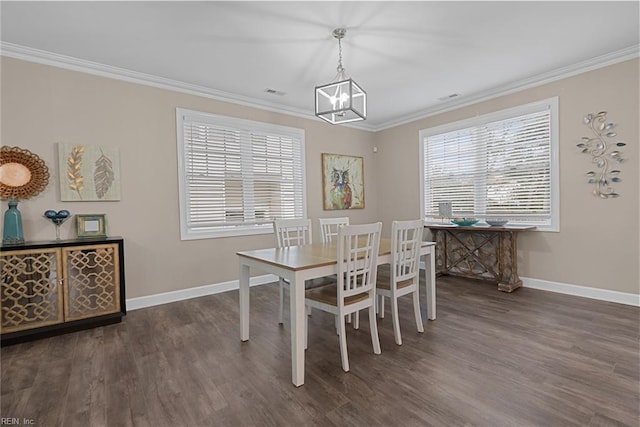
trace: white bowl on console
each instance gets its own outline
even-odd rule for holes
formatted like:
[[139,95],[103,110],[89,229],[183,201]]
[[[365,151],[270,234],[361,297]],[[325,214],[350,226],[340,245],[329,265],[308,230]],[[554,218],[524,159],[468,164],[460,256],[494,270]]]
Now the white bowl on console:
[[485,221],[488,225],[493,226],[503,226],[508,223],[508,220],[507,219],[495,218],[489,218],[485,219]]

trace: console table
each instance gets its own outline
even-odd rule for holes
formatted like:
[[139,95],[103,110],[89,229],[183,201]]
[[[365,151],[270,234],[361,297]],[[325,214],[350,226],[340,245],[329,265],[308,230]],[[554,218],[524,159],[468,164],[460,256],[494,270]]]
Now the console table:
[[451,224],[429,224],[424,226],[431,230],[436,246],[435,266],[437,275],[453,275],[496,282],[500,291],[511,292],[523,285],[517,273],[517,235],[521,232],[535,229],[535,227],[499,226],[459,226]]

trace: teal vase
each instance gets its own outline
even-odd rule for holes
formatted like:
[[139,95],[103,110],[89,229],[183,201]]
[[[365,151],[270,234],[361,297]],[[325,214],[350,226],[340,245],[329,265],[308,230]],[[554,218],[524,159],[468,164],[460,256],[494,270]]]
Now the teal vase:
[[18,203],[15,199],[11,199],[8,204],[9,208],[4,214],[3,244],[17,244],[24,243],[24,238],[21,214],[17,207]]

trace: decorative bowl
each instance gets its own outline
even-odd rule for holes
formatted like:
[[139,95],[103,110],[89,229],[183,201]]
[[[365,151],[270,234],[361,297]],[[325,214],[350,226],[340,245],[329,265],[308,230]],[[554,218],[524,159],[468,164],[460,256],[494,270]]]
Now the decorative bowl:
[[460,226],[471,226],[477,223],[480,220],[478,220],[474,218],[456,218],[451,220],[452,223],[457,225]]
[[493,226],[502,226],[506,224],[507,224],[508,220],[504,219],[499,219],[495,218],[493,219],[486,219],[485,221],[488,225]]

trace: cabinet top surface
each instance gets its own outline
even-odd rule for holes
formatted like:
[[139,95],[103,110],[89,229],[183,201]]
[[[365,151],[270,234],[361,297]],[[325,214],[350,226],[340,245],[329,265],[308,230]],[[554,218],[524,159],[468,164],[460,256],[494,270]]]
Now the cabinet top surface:
[[460,226],[453,224],[448,224],[444,223],[440,224],[436,223],[426,223],[424,228],[435,229],[440,229],[453,230],[457,229],[461,230],[480,231],[528,231],[533,230],[537,227],[533,226],[522,226],[512,225],[498,226],[480,225],[464,226]]
[[119,236],[96,238],[95,237],[89,238],[74,239],[41,241],[28,241],[18,244],[3,244],[0,250],[5,251],[26,249],[37,248],[55,247],[70,246],[75,246],[87,244],[113,243],[118,242],[123,242],[123,238]]

